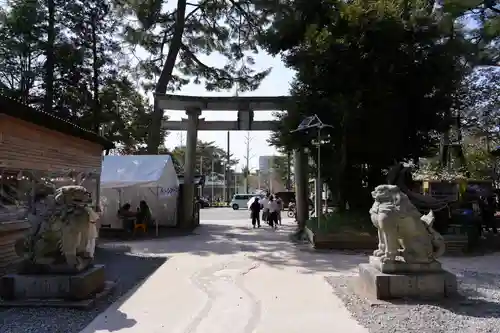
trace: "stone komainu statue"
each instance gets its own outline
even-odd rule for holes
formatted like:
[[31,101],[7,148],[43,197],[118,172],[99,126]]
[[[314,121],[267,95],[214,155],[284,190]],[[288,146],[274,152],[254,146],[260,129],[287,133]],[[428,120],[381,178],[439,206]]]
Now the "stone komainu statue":
[[432,228],[434,217],[432,211],[428,214],[422,216],[406,195],[396,185],[378,185],[372,193],[374,202],[370,212],[372,222],[377,227],[379,242],[378,249],[374,251],[374,256],[381,257],[382,262],[387,262],[396,261],[397,256],[403,257],[405,262],[410,263],[430,263],[443,254],[445,249],[445,243],[443,237]]
[[44,203],[40,205],[38,214],[30,217],[33,228],[31,234],[16,244],[17,253],[24,259],[21,267],[21,271],[33,273],[72,273],[79,272],[87,268],[92,262],[92,257],[87,248],[89,237],[90,223],[95,222],[96,213],[91,208],[92,200],[91,195],[83,186],[64,186],[57,189],[55,195],[47,197]]

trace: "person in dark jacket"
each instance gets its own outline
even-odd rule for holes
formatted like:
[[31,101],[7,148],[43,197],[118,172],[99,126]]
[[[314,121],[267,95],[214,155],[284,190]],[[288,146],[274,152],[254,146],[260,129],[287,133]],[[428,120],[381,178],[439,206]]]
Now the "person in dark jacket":
[[250,205],[251,217],[253,228],[257,227],[256,226],[256,224],[259,229],[261,227],[260,222],[260,212],[262,207],[259,201],[259,199],[257,196],[254,200],[254,202]]
[[147,201],[141,200],[139,206],[137,210],[137,223],[149,225],[152,219],[151,212],[149,207],[146,202]]

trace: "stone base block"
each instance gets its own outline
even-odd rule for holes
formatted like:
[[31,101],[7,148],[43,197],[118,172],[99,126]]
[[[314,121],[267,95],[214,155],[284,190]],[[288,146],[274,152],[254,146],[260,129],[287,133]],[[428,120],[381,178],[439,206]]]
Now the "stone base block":
[[456,276],[448,271],[442,270],[438,272],[403,273],[391,274],[383,273],[371,264],[360,264],[359,269],[358,286],[364,295],[381,300],[385,300],[401,298],[426,299],[440,299],[453,296],[457,294],[457,283]]
[[403,261],[389,262],[382,262],[380,257],[370,256],[369,259],[369,264],[375,267],[381,272],[390,274],[391,273],[407,273],[442,272],[441,262],[435,261],[428,263],[407,263]]
[[94,295],[90,298],[82,300],[50,299],[37,299],[7,300],[0,300],[0,308],[25,307],[40,307],[63,308],[88,309],[93,307],[97,301],[104,298],[113,291],[117,283],[113,281],[106,281],[105,286],[103,290]]
[[94,295],[102,291],[105,286],[105,272],[104,265],[95,265],[75,275],[64,275],[60,274],[46,275],[8,274],[0,278],[0,297],[4,300],[51,299],[78,300],[92,299]]

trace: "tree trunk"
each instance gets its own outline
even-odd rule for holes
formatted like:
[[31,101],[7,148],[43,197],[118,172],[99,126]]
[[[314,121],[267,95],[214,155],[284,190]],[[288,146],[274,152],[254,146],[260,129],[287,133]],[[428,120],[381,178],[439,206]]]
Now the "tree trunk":
[[347,120],[347,115],[344,113],[342,125],[342,133],[340,151],[340,157],[339,170],[337,176],[338,192],[338,210],[341,212],[345,211],[346,207],[346,182],[345,178],[347,174],[347,143],[348,145],[347,128],[348,125]]
[[55,58],[54,54],[55,40],[55,4],[54,0],[47,0],[48,17],[47,34],[46,56],[45,71],[45,84],[46,88],[44,104],[44,111],[51,114],[53,109],[53,101],[54,79],[54,74]]
[[[185,23],[186,0],[178,0],[175,25],[173,36],[163,68],[155,88],[155,95],[165,94],[169,83],[171,79],[176,60],[181,47]],[[151,122],[149,125],[149,129],[147,147],[148,154],[157,154],[162,138],[160,137],[163,115],[163,110],[158,107],[155,96],[154,109],[151,118]]]
[[91,21],[92,54],[93,60],[93,115],[92,128],[94,132],[99,133],[101,120],[100,119],[99,87],[99,72],[98,55],[97,44],[96,21],[96,14],[92,12]]
[[287,152],[287,169],[286,188],[289,192],[290,191],[292,187],[291,184],[291,152],[289,149]]

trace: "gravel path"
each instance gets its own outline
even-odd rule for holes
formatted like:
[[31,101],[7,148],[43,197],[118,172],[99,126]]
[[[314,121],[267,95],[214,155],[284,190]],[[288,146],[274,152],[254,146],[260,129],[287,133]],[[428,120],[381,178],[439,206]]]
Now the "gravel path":
[[460,292],[463,296],[459,299],[443,302],[439,304],[418,304],[401,301],[383,304],[370,304],[353,292],[353,277],[328,277],[327,280],[332,287],[336,295],[340,297],[353,316],[372,333],[397,333],[401,332],[408,333],[473,333],[500,332],[500,274],[463,270],[454,272],[458,276]]
[[96,253],[96,262],[99,264],[105,264],[106,268],[107,280],[118,280],[116,288],[106,299],[100,300],[95,308],[88,310],[80,310],[56,308],[15,308],[6,310],[0,312],[0,333],[78,333],[83,329],[99,314],[120,297],[150,275],[165,262],[168,258],[152,257],[143,257],[116,250],[105,250],[97,248]]

